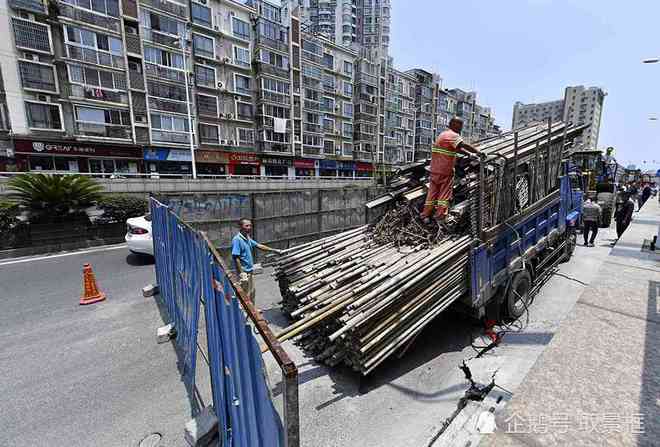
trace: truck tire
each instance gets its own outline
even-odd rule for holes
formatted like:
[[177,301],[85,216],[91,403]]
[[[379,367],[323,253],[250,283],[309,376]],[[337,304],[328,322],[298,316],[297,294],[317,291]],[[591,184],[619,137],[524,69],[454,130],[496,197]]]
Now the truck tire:
[[532,279],[530,274],[526,269],[515,274],[511,282],[505,302],[507,316],[514,320],[520,318],[524,313],[531,301],[530,291],[532,286]]

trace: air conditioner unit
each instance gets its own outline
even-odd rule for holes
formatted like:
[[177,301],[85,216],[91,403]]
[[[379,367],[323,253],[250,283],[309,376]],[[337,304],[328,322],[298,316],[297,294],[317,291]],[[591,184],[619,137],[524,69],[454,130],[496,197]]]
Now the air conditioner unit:
[[375,96],[370,96],[369,99],[370,102],[373,103],[375,102]]
[[40,101],[45,102],[50,102],[50,96],[46,95],[37,95],[37,99]]
[[217,85],[217,86],[219,89],[223,89],[224,88],[224,84],[222,82],[218,82]]
[[230,58],[229,57],[225,57],[224,59],[223,57],[223,62],[226,63],[230,63],[232,62]]
[[219,31],[220,31],[220,27],[218,25],[214,25],[214,30]]
[[222,60],[224,61],[220,55],[216,55],[215,58],[217,60]]
[[232,120],[234,117],[235,116],[231,113],[230,113],[228,114],[227,115],[227,119]]
[[29,57],[30,55],[29,59],[33,60],[31,61],[37,61],[38,63],[39,59],[39,55],[35,54],[30,54]]
[[220,142],[220,144],[225,145],[229,144],[227,143],[229,142],[225,139],[221,139]]
[[235,101],[239,101],[241,98],[240,96],[236,95],[235,94],[234,99]]

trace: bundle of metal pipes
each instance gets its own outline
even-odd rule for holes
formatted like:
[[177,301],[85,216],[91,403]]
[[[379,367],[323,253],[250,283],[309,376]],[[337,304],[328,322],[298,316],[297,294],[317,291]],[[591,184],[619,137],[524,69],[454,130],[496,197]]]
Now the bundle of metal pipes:
[[428,243],[398,248],[395,241],[383,244],[374,241],[370,229],[362,227],[289,250],[276,267],[285,311],[297,321],[278,335],[280,342],[301,334],[300,343],[320,361],[333,365],[343,362],[366,375],[393,353],[405,346],[437,315],[467,291],[467,260],[470,237],[448,238],[430,247]]

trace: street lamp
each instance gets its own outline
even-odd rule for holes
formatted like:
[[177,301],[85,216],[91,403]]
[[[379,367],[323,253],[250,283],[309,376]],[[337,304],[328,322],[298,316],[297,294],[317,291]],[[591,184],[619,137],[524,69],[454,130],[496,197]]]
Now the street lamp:
[[647,64],[657,63],[660,62],[660,58],[647,58],[642,61],[642,63]]
[[180,42],[183,59],[186,94],[186,102],[189,132],[190,151],[191,155],[192,173],[193,179],[197,179],[196,163],[195,154],[194,141],[193,122],[190,105],[192,99],[189,89],[187,61],[187,55],[186,51],[187,47],[187,39],[190,30],[187,26],[184,35],[180,36]]

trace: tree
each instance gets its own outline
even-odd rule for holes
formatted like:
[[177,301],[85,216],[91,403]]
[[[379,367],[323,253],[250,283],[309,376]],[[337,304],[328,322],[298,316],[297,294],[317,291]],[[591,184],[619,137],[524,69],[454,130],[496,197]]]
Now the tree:
[[31,211],[48,216],[60,217],[92,204],[102,197],[103,187],[91,178],[80,175],[55,175],[36,173],[24,173],[10,179],[7,184],[11,200],[30,209]]

